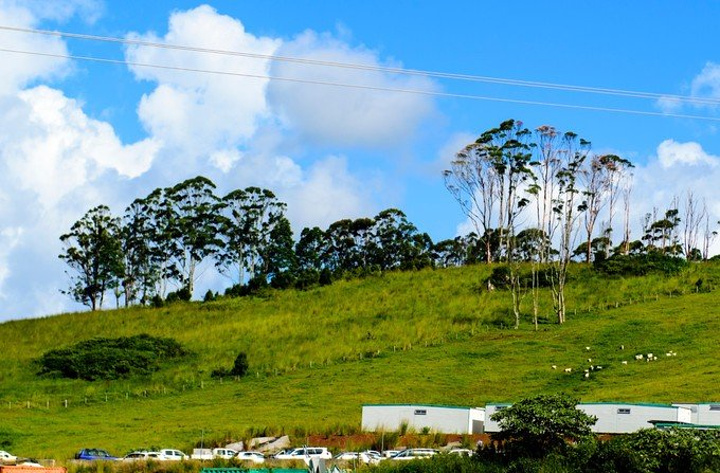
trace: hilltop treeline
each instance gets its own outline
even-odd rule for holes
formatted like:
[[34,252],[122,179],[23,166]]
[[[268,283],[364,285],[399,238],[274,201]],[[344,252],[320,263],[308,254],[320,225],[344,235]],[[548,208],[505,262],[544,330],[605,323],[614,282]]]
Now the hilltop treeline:
[[[475,233],[437,242],[416,227],[400,209],[385,209],[372,218],[341,219],[322,229],[318,227],[302,229],[297,239],[285,214],[286,206],[270,190],[253,187],[235,190],[224,196],[217,196],[215,183],[200,175],[167,188],[158,188],[145,197],[134,200],[121,216],[114,216],[108,206],[100,205],[90,210],[60,237],[65,249],[59,257],[67,263],[70,286],[63,292],[93,309],[101,308],[108,294],[114,295],[117,305],[158,304],[167,299],[190,299],[203,267],[212,264],[230,280],[227,295],[245,295],[268,286],[280,289],[292,287],[302,289],[330,283],[337,278],[383,271],[457,266],[499,260],[504,247],[500,232],[490,232],[482,239]],[[628,255],[620,247],[613,250],[603,246],[593,246],[597,268],[608,273],[640,274],[655,269],[677,268],[677,263],[667,264],[674,258],[658,257],[662,253],[671,256],[677,253],[649,243],[636,242]],[[516,261],[534,261],[540,248],[548,243],[546,235],[534,229],[527,229],[514,236],[512,246]]]
[[243,295],[268,285],[277,288],[305,288],[318,284],[327,284],[344,275],[375,271],[417,269],[433,265],[465,264],[470,256],[450,254],[461,249],[455,245],[434,245],[429,235],[420,232],[399,209],[386,209],[372,218],[343,219],[333,223],[325,230],[316,227],[303,229],[295,242],[289,219],[285,216],[286,204],[278,200],[272,191],[255,187],[235,190],[224,196],[215,195],[216,184],[201,175],[171,187],[156,189],[146,197],[133,201],[121,217],[113,216],[108,206],[100,205],[90,210],[60,238],[66,248],[60,256],[69,266],[70,287],[64,292],[93,309],[101,308],[107,294],[111,293],[126,305],[157,302],[167,298],[190,299],[200,274],[199,267],[210,262],[232,282],[226,292],[231,295]]
[[[245,295],[269,285],[276,288],[306,288],[344,276],[379,271],[455,266],[481,262],[504,262],[506,271],[490,283],[500,283],[512,291],[516,328],[520,319],[519,302],[524,291],[530,291],[536,300],[538,287],[551,287],[559,324],[565,322],[565,287],[568,263],[581,259],[607,274],[641,275],[651,271],[677,271],[685,261],[707,259],[710,244],[717,234],[711,227],[707,206],[690,192],[682,203],[675,197],[663,213],[656,210],[644,217],[642,237],[633,241],[630,231],[632,163],[616,155],[592,153],[589,142],[571,132],[561,133],[546,125],[532,132],[518,121],[508,119],[459,151],[444,175],[446,186],[476,230],[468,235],[436,242],[410,222],[400,209],[387,209],[370,218],[340,219],[326,228],[304,228],[296,240],[283,203],[269,190],[251,186],[217,197],[215,183],[201,176],[152,192],[146,197],[135,200],[118,218],[103,204],[88,211],[61,239],[66,249],[60,256],[69,266],[70,286],[65,292],[93,309],[101,307],[107,293],[114,293],[118,304],[161,302],[167,298],[190,299],[203,265],[210,261],[232,282],[226,294]],[[613,243],[615,212],[622,203],[622,237],[617,245]],[[518,263],[532,263],[532,275],[522,275]],[[583,240],[578,247],[574,242],[580,234]],[[522,216],[533,212],[535,221]]]

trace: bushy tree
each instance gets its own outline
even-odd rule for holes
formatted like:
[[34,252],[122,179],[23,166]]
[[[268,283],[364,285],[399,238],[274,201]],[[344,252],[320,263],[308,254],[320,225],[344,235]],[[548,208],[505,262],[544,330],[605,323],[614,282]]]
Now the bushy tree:
[[578,400],[565,394],[542,395],[522,400],[492,415],[491,420],[498,422],[501,430],[498,434],[493,435],[493,439],[505,442],[508,451],[515,455],[535,458],[545,456],[551,453],[564,452],[568,441],[578,441],[591,436],[591,428],[597,420],[595,416],[590,416],[576,408]]
[[63,292],[72,296],[76,301],[88,306],[93,310],[101,308],[106,291],[118,283],[118,279],[123,273],[123,265],[120,240],[120,227],[119,220],[112,216],[108,207],[101,205],[90,210],[78,221],[71,228],[69,233],[63,235],[59,238],[65,247],[64,252],[58,256],[67,263],[74,272],[69,274],[71,281],[70,288]]

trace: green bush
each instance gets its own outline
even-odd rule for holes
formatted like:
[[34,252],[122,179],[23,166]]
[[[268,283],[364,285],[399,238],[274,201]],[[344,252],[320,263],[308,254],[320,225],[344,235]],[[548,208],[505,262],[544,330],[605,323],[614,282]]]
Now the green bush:
[[606,259],[600,259],[595,261],[594,268],[598,271],[605,274],[615,276],[641,276],[653,273],[657,273],[669,275],[673,274],[677,274],[687,267],[688,263],[682,258],[676,256],[666,255],[656,251],[651,253],[626,255],[620,254],[616,254]]
[[38,375],[52,376],[92,381],[116,379],[136,375],[144,375],[158,370],[161,362],[185,356],[189,353],[174,339],[153,337],[145,334],[113,339],[105,338],[95,338],[78,343],[68,348],[52,350],[42,355],[36,362],[40,367]]

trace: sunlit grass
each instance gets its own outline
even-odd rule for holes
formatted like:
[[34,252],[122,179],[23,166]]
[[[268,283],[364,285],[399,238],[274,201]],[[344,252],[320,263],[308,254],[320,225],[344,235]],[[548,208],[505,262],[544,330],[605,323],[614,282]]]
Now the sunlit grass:
[[[717,281],[720,267],[704,263],[674,277],[603,278],[577,266],[568,289],[568,322],[562,327],[545,322],[536,333],[531,323],[531,296],[523,298],[524,320],[519,330],[505,328],[512,325],[509,294],[501,291],[487,292],[480,289],[491,268],[483,266],[409,273],[390,273],[306,291],[271,292],[267,297],[184,304],[160,309],[136,308],[8,322],[0,325],[3,350],[0,361],[0,441],[19,454],[40,457],[70,458],[77,449],[88,446],[107,448],[118,454],[140,447],[179,447],[189,451],[196,442],[248,439],[249,430],[293,434],[300,443],[303,435],[359,426],[362,403],[421,403],[480,406],[487,402],[512,401],[534,394],[567,391],[587,401],[690,402],[718,400],[716,379],[720,371],[720,352],[716,340],[720,322],[720,292],[694,293],[696,280]],[[114,337],[143,333],[175,339],[194,352],[194,357],[147,377],[109,382],[37,379],[32,361],[45,351],[97,336]],[[230,366],[240,350],[247,353],[251,373],[242,380],[209,378],[213,369]],[[552,305],[549,291],[542,292],[541,315],[552,323]],[[582,375],[589,357],[604,368],[586,380]],[[660,358],[655,363],[634,362],[635,353],[653,353]],[[664,356],[670,349],[678,353],[676,357]]]

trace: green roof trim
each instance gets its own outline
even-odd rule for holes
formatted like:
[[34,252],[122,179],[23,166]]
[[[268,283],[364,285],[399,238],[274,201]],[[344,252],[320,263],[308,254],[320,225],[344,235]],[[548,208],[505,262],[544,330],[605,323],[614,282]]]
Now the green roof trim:
[[678,407],[670,404],[652,403],[643,403],[621,402],[582,402],[578,404],[578,406],[597,405],[607,405],[626,406],[645,407],[649,407],[672,408],[674,409]]
[[473,407],[457,406],[447,405],[425,404],[363,404],[362,407],[399,407],[422,408],[435,408],[458,409],[466,410],[477,409],[485,409],[481,407]]

